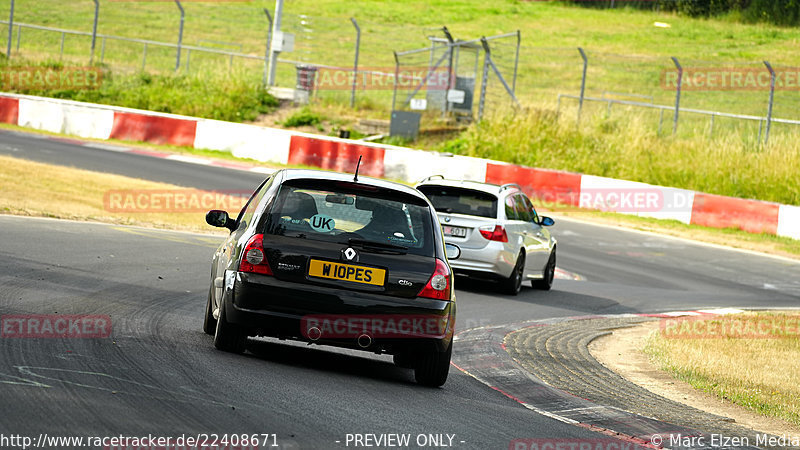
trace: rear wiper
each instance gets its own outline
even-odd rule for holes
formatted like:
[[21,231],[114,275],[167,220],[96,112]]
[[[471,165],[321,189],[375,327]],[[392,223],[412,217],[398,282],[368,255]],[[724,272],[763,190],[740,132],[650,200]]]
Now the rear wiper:
[[361,247],[365,249],[380,250],[385,250],[405,253],[408,249],[408,247],[393,244],[382,242],[371,241],[363,239],[355,238],[348,239],[348,244],[352,246],[357,246]]
[[452,208],[448,207],[435,207],[435,210],[438,212],[446,213],[450,213],[454,210]]

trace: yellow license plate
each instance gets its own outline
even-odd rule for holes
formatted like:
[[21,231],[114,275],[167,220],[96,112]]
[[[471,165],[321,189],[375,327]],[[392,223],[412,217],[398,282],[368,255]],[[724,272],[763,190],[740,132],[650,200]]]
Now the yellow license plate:
[[357,283],[382,286],[384,283],[386,271],[383,269],[345,264],[327,261],[316,260],[312,259],[309,266],[309,276],[323,278],[348,281]]

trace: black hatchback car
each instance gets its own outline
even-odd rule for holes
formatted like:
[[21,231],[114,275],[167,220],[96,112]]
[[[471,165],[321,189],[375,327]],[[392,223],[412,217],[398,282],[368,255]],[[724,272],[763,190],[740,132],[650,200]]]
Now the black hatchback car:
[[225,211],[214,210],[207,213],[206,220],[210,225],[229,228],[230,234],[214,254],[203,331],[214,336],[214,345],[221,350],[243,353],[247,336],[268,336],[350,348],[391,355],[398,366],[414,369],[417,383],[439,387],[446,381],[450,364],[456,308],[452,273],[447,257],[457,258],[460,250],[455,246],[445,246],[435,211],[425,196],[413,188],[390,182],[346,174],[311,170],[287,169],[278,171],[260,185],[234,221]]

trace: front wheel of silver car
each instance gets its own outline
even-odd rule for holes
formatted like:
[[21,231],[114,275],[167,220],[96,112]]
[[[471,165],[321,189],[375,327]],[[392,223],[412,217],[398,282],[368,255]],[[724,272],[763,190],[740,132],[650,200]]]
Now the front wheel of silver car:
[[521,290],[525,264],[525,254],[521,252],[518,257],[515,265],[510,276],[508,278],[501,280],[501,288],[504,293],[511,295],[517,295]]
[[544,290],[550,290],[553,283],[556,265],[556,252],[554,248],[543,272],[543,278],[539,280],[532,280],[532,286],[537,289]]
[[219,315],[217,322],[214,340],[214,346],[219,350],[235,353],[244,353],[247,335],[237,326],[228,322],[226,317],[224,304],[220,304]]

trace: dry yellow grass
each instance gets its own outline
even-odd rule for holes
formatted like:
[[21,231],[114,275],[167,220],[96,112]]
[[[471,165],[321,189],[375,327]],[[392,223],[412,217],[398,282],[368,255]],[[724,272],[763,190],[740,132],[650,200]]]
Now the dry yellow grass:
[[[34,162],[0,155],[0,213],[107,222],[118,224],[148,226],[158,228],[208,232],[215,230],[205,223],[204,209],[212,209],[216,206],[236,214],[245,198],[239,196],[205,197],[206,192],[188,189],[173,185],[142,180],[132,178]],[[183,205],[175,205],[175,200],[186,199]]]
[[708,319],[693,325],[689,322],[682,323],[684,333],[671,332],[663,327],[660,331],[651,335],[646,344],[645,350],[656,364],[695,387],[764,415],[783,419],[796,426],[800,426],[800,333],[800,316],[796,313],[760,312],[747,313]]

